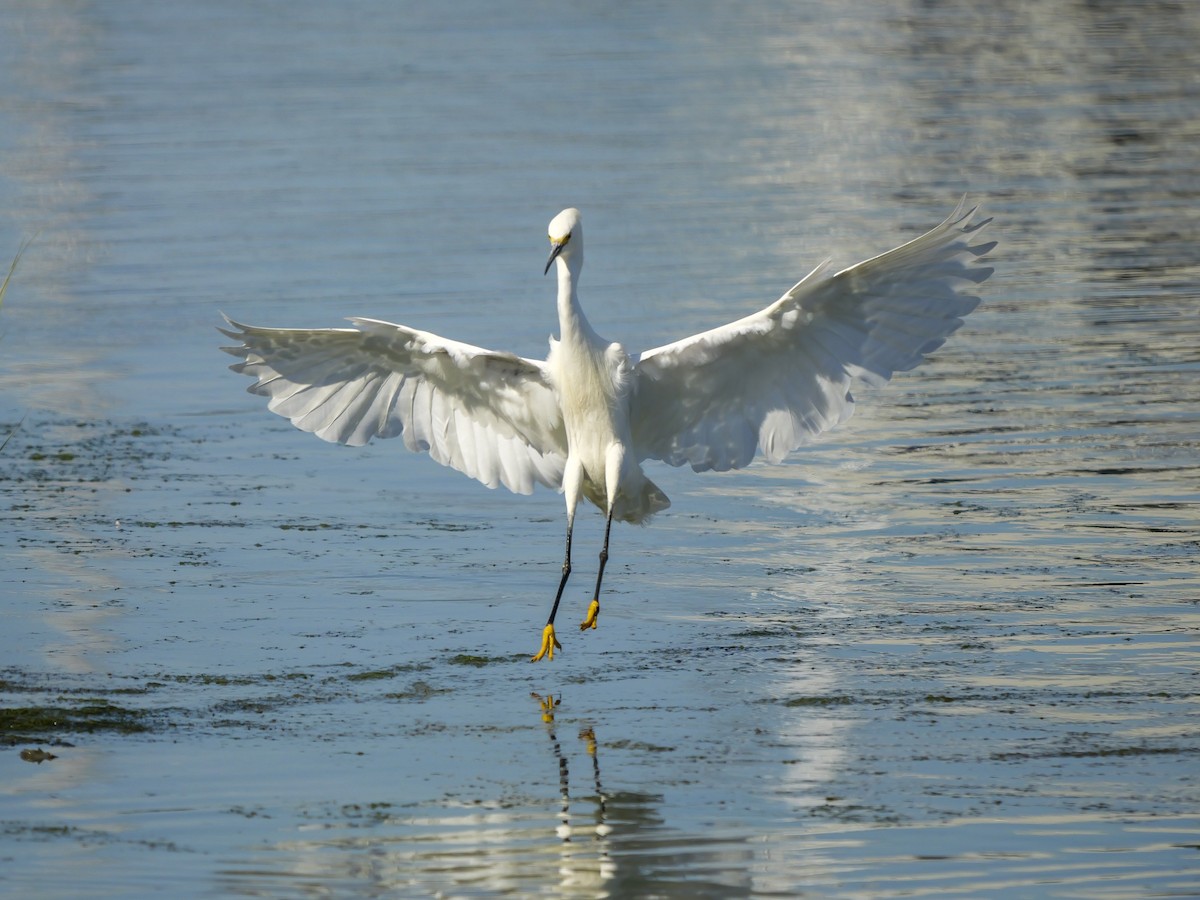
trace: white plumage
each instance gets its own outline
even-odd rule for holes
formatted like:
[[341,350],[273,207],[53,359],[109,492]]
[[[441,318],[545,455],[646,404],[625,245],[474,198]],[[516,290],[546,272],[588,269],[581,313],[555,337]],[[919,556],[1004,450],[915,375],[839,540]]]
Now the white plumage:
[[269,397],[268,408],[323,439],[357,447],[376,437],[401,437],[409,449],[421,451],[487,485],[529,494],[536,482],[565,492],[567,508],[567,551],[559,588],[536,660],[558,646],[552,623],[570,571],[570,540],[577,500],[584,496],[607,514],[606,531],[594,599],[583,627],[594,627],[612,518],[640,523],[670,503],[644,474],[640,464],[648,458],[701,471],[744,467],[760,452],[773,463],[852,415],[851,380],[881,384],[896,372],[913,368],[957,329],[980,301],[968,291],[994,271],[977,262],[995,243],[971,243],[988,220],[974,224],[964,202],[939,226],[905,245],[829,276],[824,262],[769,307],[739,320],[632,357],[620,346],[600,338],[585,318],[576,291],[583,260],[581,217],[576,209],[563,210],[550,224],[551,264],[557,264],[559,333],[545,362],[488,350],[375,319],[351,318],[352,328],[316,329],[259,328],[234,322],[223,332],[241,344],[223,349],[244,360],[231,368],[257,379],[249,391]]
[[231,368],[257,378],[249,391],[269,397],[268,409],[289,419],[295,426],[328,441],[361,447],[374,437],[402,437],[408,449],[428,452],[436,460],[493,487],[502,484],[516,493],[532,493],[534,481],[558,489],[567,450],[561,414],[544,365],[509,354],[493,352],[387,322],[354,317],[355,328],[319,329],[254,328],[227,320],[237,330],[224,333],[245,343],[225,350],[246,359]]

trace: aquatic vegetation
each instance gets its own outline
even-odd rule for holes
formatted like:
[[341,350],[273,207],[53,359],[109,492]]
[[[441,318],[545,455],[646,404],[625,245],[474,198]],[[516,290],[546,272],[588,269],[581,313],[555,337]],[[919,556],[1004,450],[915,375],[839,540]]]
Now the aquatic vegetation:
[[0,741],[8,744],[32,742],[50,743],[55,737],[64,733],[90,733],[101,731],[129,734],[149,731],[145,718],[147,713],[119,706],[103,699],[88,699],[69,706],[33,706],[0,708]]

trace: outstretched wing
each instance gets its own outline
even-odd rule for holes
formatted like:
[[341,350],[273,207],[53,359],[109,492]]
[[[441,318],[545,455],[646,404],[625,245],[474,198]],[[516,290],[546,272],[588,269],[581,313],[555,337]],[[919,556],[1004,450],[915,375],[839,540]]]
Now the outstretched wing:
[[366,444],[372,437],[402,437],[408,449],[427,452],[438,462],[454,468],[491,487],[501,484],[517,493],[530,493],[535,482],[559,488],[567,450],[560,409],[543,363],[468,345],[406,327],[372,319],[350,318],[355,328],[307,329],[261,328],[240,324],[226,317],[230,330],[220,329],[241,345],[222,349],[245,360],[230,367],[257,379],[249,391],[269,398],[269,409],[324,440],[355,446]]
[[988,220],[971,225],[975,209],[964,210],[965,197],[951,216],[928,233],[900,247],[827,277],[824,262],[771,306],[738,321],[641,354],[636,366],[636,391],[632,401],[632,436],[639,458],[658,458],[672,465],[690,464],[695,471],[724,470],[748,465],[759,449],[772,463],[850,417],[854,402],[848,388],[853,377],[878,385],[897,372],[913,368],[955,331],[980,300],[964,291],[986,279],[993,270],[976,262],[996,244],[970,242]]

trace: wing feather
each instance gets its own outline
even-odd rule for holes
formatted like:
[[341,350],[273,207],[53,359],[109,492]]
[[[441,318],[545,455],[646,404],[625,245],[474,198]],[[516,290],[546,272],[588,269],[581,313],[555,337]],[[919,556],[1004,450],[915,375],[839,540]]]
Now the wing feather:
[[980,301],[966,289],[985,280],[994,270],[977,263],[996,243],[972,243],[973,237],[989,220],[972,225],[975,209],[965,209],[965,198],[945,221],[915,240],[827,277],[824,262],[770,306],[743,319],[640,354],[636,369],[635,392],[631,403],[632,435],[639,459],[658,458],[672,465],[690,464],[695,471],[736,469],[749,463],[759,450],[773,462],[849,418],[853,410],[852,378],[881,385],[897,372],[913,368],[943,343]]
[[438,462],[457,469],[491,487],[501,484],[517,493],[531,493],[535,482],[559,489],[566,455],[566,438],[558,403],[543,363],[472,346],[399,325],[371,319],[353,318],[353,328],[305,329],[259,328],[226,319],[230,329],[220,329],[240,344],[222,349],[243,360],[230,368],[257,379],[248,391],[269,398],[268,407],[300,428],[330,441],[359,447],[374,438],[401,437],[408,449],[427,453]]

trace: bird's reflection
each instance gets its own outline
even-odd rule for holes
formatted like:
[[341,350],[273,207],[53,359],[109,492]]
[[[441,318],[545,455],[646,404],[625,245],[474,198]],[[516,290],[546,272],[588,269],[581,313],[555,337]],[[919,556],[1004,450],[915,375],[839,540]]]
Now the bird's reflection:
[[589,834],[572,823],[569,760],[559,740],[555,712],[561,702],[561,696],[547,695],[543,696],[532,691],[531,695],[538,703],[542,719],[558,765],[560,798],[559,823],[556,832],[563,845],[563,856],[560,874],[567,880],[588,869],[602,883],[614,878],[615,870],[607,840],[612,830],[607,820],[607,797],[602,786],[600,764],[597,742],[593,726],[585,725],[578,733],[578,738],[584,743],[587,754],[591,758],[594,794],[594,820],[589,832],[596,849],[595,861],[589,860],[590,865],[580,866],[581,860],[574,858],[576,851],[570,845],[577,842],[577,838],[586,838]]
[[[456,889],[519,896],[547,893],[570,898],[605,898],[631,896],[744,896],[751,888],[755,852],[742,832],[671,829],[664,820],[662,794],[606,789],[602,777],[603,742],[597,738],[597,723],[565,719],[561,695],[534,695],[536,711],[552,752],[533,762],[546,773],[552,764],[557,770],[559,794],[554,825],[548,821],[551,809],[545,798],[400,803],[380,802],[377,809],[343,808],[323,818],[307,813],[303,827],[282,840],[256,847],[248,858],[222,875],[221,884],[227,894],[263,894],[264,879],[276,879],[284,869],[297,883],[354,886],[357,892],[448,895]],[[583,777],[572,793],[571,762],[581,763],[583,754],[590,758],[591,784]],[[610,750],[629,742],[613,741]]]

